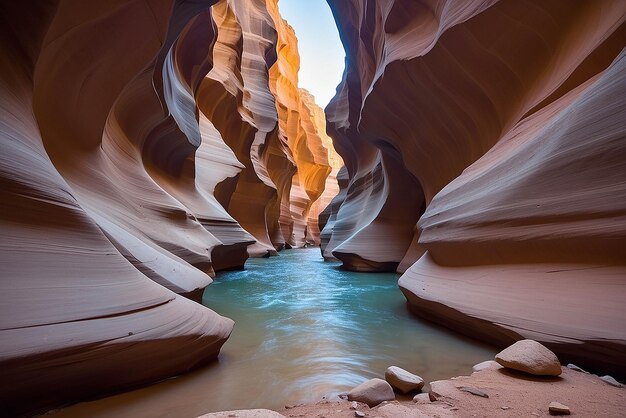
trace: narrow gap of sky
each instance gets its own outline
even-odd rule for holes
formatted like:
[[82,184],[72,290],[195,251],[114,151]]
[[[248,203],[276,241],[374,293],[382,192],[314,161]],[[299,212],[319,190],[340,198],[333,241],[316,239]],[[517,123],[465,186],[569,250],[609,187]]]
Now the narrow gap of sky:
[[329,6],[325,0],[279,0],[279,9],[282,16],[294,29],[298,40],[298,48],[300,56],[299,87],[307,89],[315,98],[316,103],[324,108],[335,94],[336,88],[341,80],[345,65],[345,54],[333,16]]

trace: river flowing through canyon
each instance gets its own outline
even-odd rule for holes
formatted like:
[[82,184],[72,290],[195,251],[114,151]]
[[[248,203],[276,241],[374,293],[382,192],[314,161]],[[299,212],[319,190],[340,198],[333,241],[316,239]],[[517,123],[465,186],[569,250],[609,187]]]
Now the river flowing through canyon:
[[332,397],[355,386],[372,377],[382,377],[387,366],[396,365],[417,373],[429,381],[470,373],[472,365],[492,357],[496,350],[450,333],[414,317],[407,311],[405,299],[397,286],[398,275],[391,273],[357,273],[341,269],[340,263],[324,261],[317,247],[285,250],[277,257],[247,260],[245,271],[220,272],[214,283],[206,289],[203,300],[204,305],[235,320],[236,325],[217,362],[195,372],[139,390],[74,406],[61,411],[55,417],[109,417],[122,416],[145,417],[195,417],[205,412],[241,408],[267,408],[280,409],[286,405],[319,400],[324,396]]

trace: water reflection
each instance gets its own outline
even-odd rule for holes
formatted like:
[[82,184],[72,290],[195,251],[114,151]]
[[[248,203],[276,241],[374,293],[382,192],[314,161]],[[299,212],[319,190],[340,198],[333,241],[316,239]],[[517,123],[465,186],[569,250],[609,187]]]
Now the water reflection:
[[323,262],[317,248],[281,251],[280,257],[249,260],[244,271],[222,272],[205,293],[203,303],[218,312],[235,320],[236,326],[217,363],[205,369],[143,389],[66,409],[59,416],[81,416],[104,417],[123,416],[146,417],[195,417],[206,412],[242,408],[282,408],[285,404],[318,400],[323,396],[342,392],[372,377],[381,377],[388,366],[396,365],[418,373],[428,381],[435,380],[469,372],[473,364],[492,357],[493,350],[453,335],[413,317],[406,311],[405,300],[397,286],[397,275],[357,273],[341,270],[338,263]]

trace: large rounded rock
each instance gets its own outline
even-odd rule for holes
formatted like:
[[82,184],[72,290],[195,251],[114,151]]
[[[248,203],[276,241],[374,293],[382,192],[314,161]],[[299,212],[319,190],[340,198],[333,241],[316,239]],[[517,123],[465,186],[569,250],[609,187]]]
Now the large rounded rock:
[[407,393],[416,390],[420,390],[424,385],[424,381],[421,377],[411,373],[397,366],[390,366],[385,373],[385,380],[395,389],[403,393]]
[[501,365],[507,368],[524,372],[535,375],[554,376],[559,376],[561,373],[561,365],[556,355],[546,347],[536,341],[527,339],[519,341],[499,353],[495,356],[495,360]]
[[366,404],[370,407],[374,407],[384,401],[390,401],[395,399],[395,396],[392,387],[384,380],[377,378],[369,380],[351,390],[348,394],[348,400],[353,401],[361,402]]

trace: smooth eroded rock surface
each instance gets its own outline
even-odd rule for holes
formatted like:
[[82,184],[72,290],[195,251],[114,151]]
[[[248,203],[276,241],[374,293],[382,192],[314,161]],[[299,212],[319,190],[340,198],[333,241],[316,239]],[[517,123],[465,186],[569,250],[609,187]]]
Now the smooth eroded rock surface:
[[6,414],[31,413],[51,407],[130,388],[178,375],[215,359],[233,327],[234,322],[188,299],[199,301],[216,270],[241,268],[249,254],[275,253],[288,241],[293,247],[318,242],[316,213],[332,170],[328,155],[333,153],[318,107],[306,93],[297,89],[298,56],[293,31],[278,14],[277,1],[213,0],[188,2],[180,0],[85,2],[56,0],[33,3],[3,2],[0,6],[0,52],[4,59],[0,71],[0,277],[0,401]]
[[321,234],[324,257],[341,259],[346,268],[362,271],[398,269],[404,273],[399,283],[414,313],[463,333],[505,347],[525,337],[545,343],[563,359],[587,368],[626,375],[626,327],[625,323],[626,261],[626,158],[626,94],[624,49],[626,2],[615,0],[568,2],[558,0],[438,1],[427,3],[411,1],[329,0],[347,52],[347,68],[335,97],[326,109],[329,130],[346,165],[338,176],[340,192],[320,218],[326,222]]

